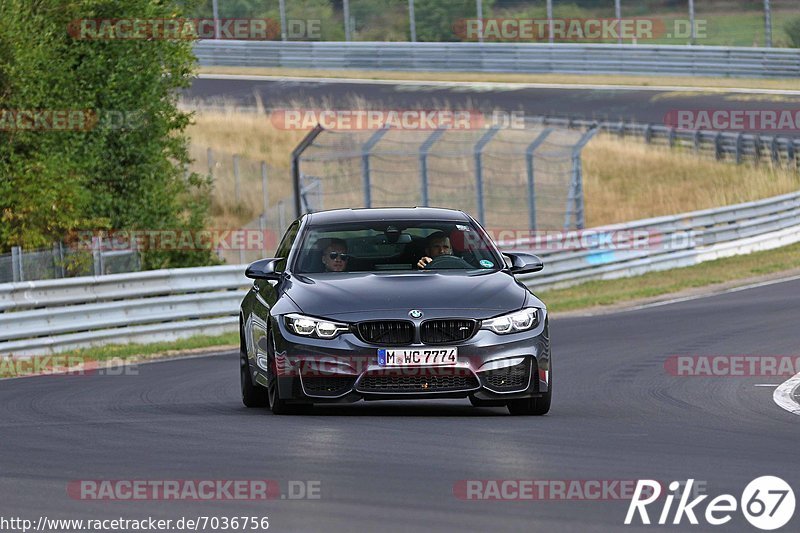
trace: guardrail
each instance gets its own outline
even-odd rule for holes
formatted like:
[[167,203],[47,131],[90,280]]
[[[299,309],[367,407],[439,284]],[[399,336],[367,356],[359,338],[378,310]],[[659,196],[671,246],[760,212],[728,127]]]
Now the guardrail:
[[[244,265],[165,270],[80,278],[0,284],[0,354],[41,355],[91,345],[120,342],[150,342],[203,334],[216,334],[237,329],[239,304],[251,283],[243,275]],[[690,265],[723,257],[779,247],[800,241],[800,191],[753,202],[596,228],[579,232],[566,232],[542,251],[530,238],[498,242],[505,249],[532,250],[544,257],[545,271],[519,278],[536,291],[573,285],[592,279],[610,279]],[[594,239],[595,245],[565,250],[574,239]],[[613,247],[607,247],[607,235],[612,235]]]
[[[566,232],[543,250],[527,239],[499,243],[504,248],[531,250],[544,258],[545,270],[540,274],[520,277],[521,281],[539,290],[565,287],[593,279],[611,279],[636,275],[648,272],[688,266],[719,258],[765,250],[800,242],[800,191],[758,201],[595,228],[581,232]],[[589,245],[576,250],[568,250],[570,241]]]
[[236,66],[335,69],[540,73],[619,74],[786,78],[800,78],[800,50],[747,47],[643,45],[512,43],[308,42],[201,40],[193,48],[201,66]]
[[162,270],[100,276],[0,284],[0,336],[0,354],[40,355],[93,345],[124,342],[153,342],[203,334],[213,335],[236,330],[239,305],[251,282],[244,277],[244,264],[225,266]]
[[775,165],[786,166],[800,172],[800,139],[748,132],[739,132],[704,130],[685,130],[666,125],[637,123],[620,121],[602,121],[557,117],[535,116],[526,118],[531,123],[568,128],[577,128],[586,130],[597,128],[603,132],[622,137],[640,137],[647,143],[691,150],[696,153],[739,164],[746,160],[756,163],[770,162]]

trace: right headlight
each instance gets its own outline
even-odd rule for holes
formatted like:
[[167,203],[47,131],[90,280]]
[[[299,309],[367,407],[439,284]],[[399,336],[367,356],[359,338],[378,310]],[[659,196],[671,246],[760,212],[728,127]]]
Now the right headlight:
[[499,334],[507,334],[525,331],[535,328],[538,324],[539,316],[539,310],[536,308],[527,308],[494,318],[481,321],[481,329],[487,329]]
[[311,336],[323,339],[330,339],[335,337],[340,333],[349,331],[350,327],[346,324],[297,314],[289,314],[285,316],[286,324],[293,333],[303,336]]

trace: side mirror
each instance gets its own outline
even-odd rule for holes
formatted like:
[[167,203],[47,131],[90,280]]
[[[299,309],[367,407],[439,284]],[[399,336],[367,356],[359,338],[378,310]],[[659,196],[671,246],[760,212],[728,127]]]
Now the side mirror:
[[524,274],[537,272],[541,271],[544,267],[542,260],[536,255],[524,253],[504,253],[503,255],[509,258],[511,262],[509,269],[512,274]]
[[252,279],[279,280],[281,276],[281,272],[276,272],[276,264],[283,260],[282,258],[269,258],[256,261],[249,265],[245,272],[245,277]]

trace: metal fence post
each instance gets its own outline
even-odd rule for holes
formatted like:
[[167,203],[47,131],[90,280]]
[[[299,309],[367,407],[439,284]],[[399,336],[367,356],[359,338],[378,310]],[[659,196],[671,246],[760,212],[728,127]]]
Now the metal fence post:
[[553,9],[553,3],[552,5],[553,0],[547,0],[546,5],[548,24],[549,43],[554,43],[554,32]]
[[581,153],[586,144],[599,132],[599,128],[596,126],[583,134],[581,138],[572,149],[572,177],[565,219],[565,230],[569,229],[574,208],[575,224],[577,229],[583,229],[585,225],[582,170]]
[[526,149],[526,161],[528,184],[529,225],[530,231],[535,231],[536,227],[536,209],[535,186],[534,163],[534,154],[537,148],[543,143],[553,130],[552,128],[545,128],[537,137]]
[[280,200],[277,205],[278,207],[278,216],[279,232],[282,234],[286,226],[285,217],[285,206],[283,200]]
[[772,138],[770,145],[771,157],[772,162],[775,166],[780,164],[780,149],[778,141],[778,138],[775,134]]
[[757,163],[761,163],[762,151],[762,144],[760,135],[756,132],[753,136],[754,153],[754,157]]
[[239,155],[234,153],[233,158],[233,167],[235,182],[235,199],[237,206],[240,204],[240,182],[239,159]]
[[[617,21],[618,27],[622,26],[621,4],[621,0],[615,0],[615,16]],[[622,37],[622,33],[620,30],[618,33],[618,45],[623,43]]]
[[14,246],[11,248],[12,268],[12,280],[15,282],[23,281],[21,273],[21,259],[22,251],[19,246]]
[[59,243],[54,242],[52,245],[52,251],[53,275],[54,278],[62,277],[64,276],[60,276],[59,259]]
[[285,0],[279,0],[279,10],[281,33],[281,41],[287,41],[287,20],[286,13]]
[[362,147],[362,176],[364,200],[364,207],[370,208],[372,203],[371,198],[370,167],[369,156],[373,148],[388,131],[390,127],[383,127],[375,132]]
[[476,187],[476,198],[477,204],[478,220],[481,224],[485,224],[485,216],[483,190],[482,157],[482,153],[483,149],[488,143],[499,131],[498,127],[494,126],[483,135],[476,144],[474,148],[474,156]]
[[267,165],[265,161],[262,161],[261,164],[262,192],[263,204],[263,213],[265,217],[267,213],[269,206],[268,198]]
[[94,276],[100,276],[102,272],[101,257],[101,244],[100,237],[94,236],[96,237],[92,237],[92,245],[93,267],[93,272]]
[[60,268],[60,278],[66,278],[66,269],[64,249],[63,243],[60,240],[58,243],[58,249]]
[[428,170],[427,159],[431,148],[441,137],[444,133],[446,129],[440,128],[432,133],[423,143],[420,148],[419,156],[420,162],[421,192],[422,206],[429,206]]
[[410,37],[410,42],[416,42],[416,27],[415,23],[414,0],[408,0],[409,21]]
[[696,34],[695,11],[694,0],[689,0],[689,13],[690,27],[691,25],[690,32],[690,45],[694,45],[696,40]]
[[742,160],[743,137],[743,132],[738,132],[736,139],[736,165],[741,164]]
[[[298,218],[302,215],[300,188],[300,158],[304,152],[324,130],[319,124],[311,131],[304,138],[292,152],[291,157],[291,165],[293,185],[294,198],[295,216]],[[280,229],[283,230],[282,224]]]
[[721,160],[724,154],[723,151],[722,139],[723,137],[722,132],[718,132],[715,138],[715,157],[717,160]]
[[345,40],[349,42],[351,39],[350,14],[349,5],[349,0],[343,0],[343,16],[344,20]]
[[773,44],[772,41],[772,16],[771,11],[770,0],[764,0],[765,27],[765,47],[771,48]]

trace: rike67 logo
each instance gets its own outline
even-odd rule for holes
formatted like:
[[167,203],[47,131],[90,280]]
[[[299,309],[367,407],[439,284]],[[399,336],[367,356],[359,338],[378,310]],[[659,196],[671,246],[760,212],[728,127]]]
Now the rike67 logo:
[[[751,481],[745,488],[739,500],[731,494],[722,494],[708,501],[703,513],[701,504],[709,495],[700,495],[690,501],[694,479],[689,479],[685,484],[677,481],[671,482],[656,523],[662,525],[669,523],[679,526],[684,518],[692,525],[699,525],[698,514],[708,524],[716,526],[729,523],[739,507],[747,522],[761,530],[775,530],[787,524],[793,516],[796,502],[794,493],[790,485],[780,478],[772,476],[762,476]],[[657,501],[662,495],[662,486],[657,480],[638,480],[624,523],[628,525],[633,524],[637,515],[642,524],[649,525],[651,520],[647,507]],[[678,502],[673,515],[672,506],[677,496]],[[683,486],[682,494],[676,493]]]

